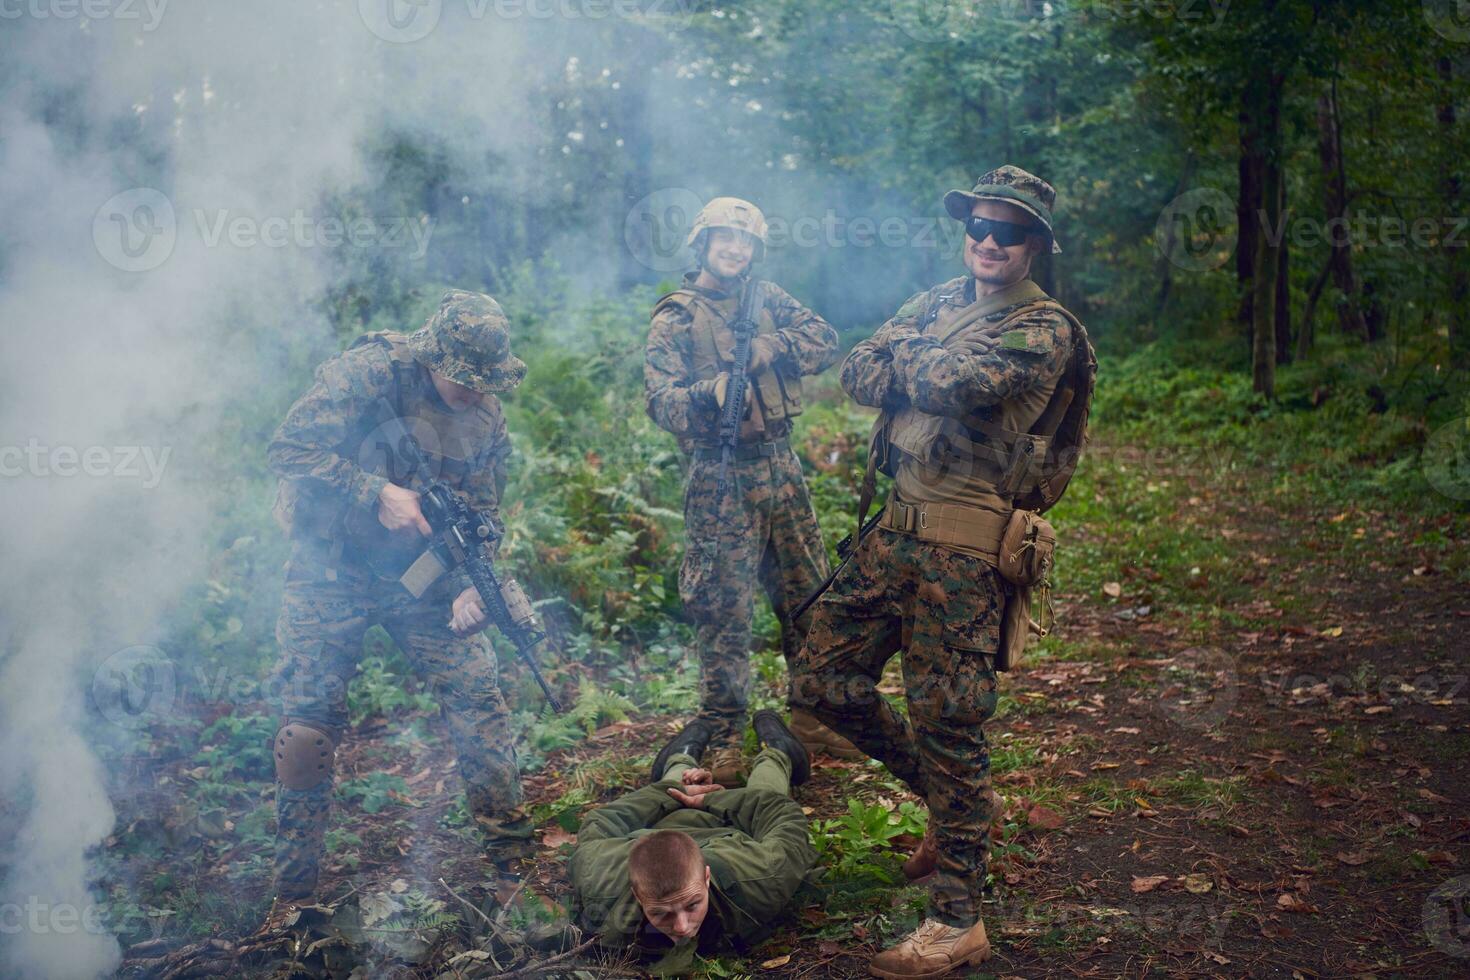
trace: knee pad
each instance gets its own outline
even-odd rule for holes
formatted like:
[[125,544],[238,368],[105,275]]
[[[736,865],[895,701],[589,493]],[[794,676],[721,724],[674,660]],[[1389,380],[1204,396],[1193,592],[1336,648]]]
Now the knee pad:
[[325,730],[303,723],[289,720],[276,733],[273,746],[277,779],[288,790],[308,790],[330,780],[333,772],[335,755],[335,743],[331,734]]

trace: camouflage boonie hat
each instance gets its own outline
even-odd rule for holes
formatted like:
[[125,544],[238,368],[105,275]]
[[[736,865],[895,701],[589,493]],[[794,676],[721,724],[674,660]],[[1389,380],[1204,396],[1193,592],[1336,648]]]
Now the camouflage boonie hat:
[[450,290],[445,294],[438,309],[419,330],[409,336],[408,345],[415,359],[433,371],[461,385],[483,393],[497,393],[515,388],[525,377],[526,365],[510,353],[507,317],[496,301],[487,295],[460,290]]
[[1019,207],[1036,217],[1045,229],[1054,254],[1062,251],[1054,236],[1051,211],[1055,203],[1056,191],[1050,184],[1038,177],[1014,166],[1006,165],[988,172],[980,177],[972,191],[950,190],[943,199],[947,212],[958,221],[965,222],[970,216],[976,201],[989,200],[1005,202]]

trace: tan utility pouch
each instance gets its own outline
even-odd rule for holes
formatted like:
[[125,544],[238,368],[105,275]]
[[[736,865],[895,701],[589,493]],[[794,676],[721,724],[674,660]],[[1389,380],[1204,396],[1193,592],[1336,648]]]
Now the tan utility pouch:
[[[1012,513],[1001,539],[997,567],[1000,574],[1010,586],[1002,619],[1000,643],[996,660],[996,670],[1005,671],[1018,666],[1031,635],[1043,638],[1050,632],[1051,622],[1050,576],[1056,541],[1054,528],[1034,511],[1017,510]],[[1043,625],[1032,619],[1033,588],[1038,588]]]
[[1056,538],[1053,526],[1036,512],[1018,509],[1012,512],[1000,540],[997,569],[1006,580],[1020,587],[1029,587],[1047,578],[1054,557]]

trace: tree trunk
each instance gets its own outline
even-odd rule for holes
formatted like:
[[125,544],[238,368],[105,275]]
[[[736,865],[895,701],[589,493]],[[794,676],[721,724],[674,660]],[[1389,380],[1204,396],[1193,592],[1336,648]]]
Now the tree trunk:
[[1242,218],[1249,218],[1250,230],[1242,226],[1241,246],[1250,248],[1249,287],[1242,290],[1243,304],[1248,296],[1253,389],[1273,401],[1277,347],[1277,291],[1281,276],[1285,231],[1283,220],[1284,186],[1281,108],[1284,73],[1274,72],[1253,77],[1245,86],[1241,117],[1241,205],[1247,204],[1247,191],[1253,189],[1260,205]]
[[1348,192],[1341,143],[1341,127],[1335,79],[1319,97],[1317,109],[1319,156],[1323,173],[1324,201],[1331,252],[1330,267],[1333,280],[1341,295],[1337,308],[1340,332],[1369,340],[1369,331],[1363,315],[1358,285],[1352,264],[1351,242],[1347,229]]
[[1314,341],[1314,329],[1315,311],[1331,270],[1330,258],[1328,263],[1324,264],[1309,290],[1308,297],[1304,307],[1298,334],[1296,348],[1296,358],[1301,361],[1308,356]]
[[1251,103],[1256,96],[1254,83],[1248,83],[1242,94],[1242,107],[1239,115],[1240,145],[1238,176],[1236,273],[1240,304],[1237,314],[1237,321],[1249,347],[1253,346],[1252,328],[1253,278],[1255,271],[1257,240],[1260,234],[1258,217],[1261,207],[1261,154],[1255,118],[1260,109]]
[[[1470,327],[1466,321],[1470,314],[1470,269],[1465,268],[1470,261],[1465,252],[1465,246],[1447,235],[1442,245],[1449,295],[1446,307],[1452,363],[1463,364],[1470,353]],[[1438,74],[1443,87],[1437,118],[1441,133],[1441,185],[1446,215],[1462,216],[1461,203],[1462,184],[1459,171],[1463,158],[1456,153],[1456,113],[1453,92],[1453,66],[1449,55],[1438,58]]]
[[[1275,297],[1275,363],[1279,365],[1288,363],[1292,360],[1289,264],[1289,237],[1282,235],[1278,253],[1278,264]],[[1287,212],[1284,202],[1285,192],[1284,176],[1280,183],[1283,202],[1279,209],[1279,213],[1284,216]]]
[[[1172,292],[1173,282],[1172,272],[1173,264],[1169,259],[1177,241],[1177,223],[1168,221],[1164,241],[1159,243],[1160,257],[1156,265],[1159,285],[1154,306],[1154,324],[1156,328],[1162,322],[1167,305]],[[1177,182],[1170,197],[1171,201],[1185,193],[1194,176],[1197,160],[1193,149],[1188,151]]]

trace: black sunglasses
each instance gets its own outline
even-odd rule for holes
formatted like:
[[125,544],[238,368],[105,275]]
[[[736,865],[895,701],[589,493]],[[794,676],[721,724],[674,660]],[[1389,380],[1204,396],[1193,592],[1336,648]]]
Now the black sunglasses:
[[995,243],[1001,247],[1010,247],[1022,244],[1030,234],[1043,234],[1039,226],[1032,224],[1023,224],[974,216],[970,216],[965,223],[965,230],[968,237],[983,243],[987,237],[993,237]]

